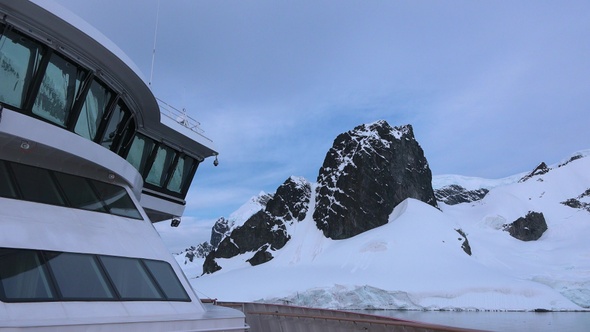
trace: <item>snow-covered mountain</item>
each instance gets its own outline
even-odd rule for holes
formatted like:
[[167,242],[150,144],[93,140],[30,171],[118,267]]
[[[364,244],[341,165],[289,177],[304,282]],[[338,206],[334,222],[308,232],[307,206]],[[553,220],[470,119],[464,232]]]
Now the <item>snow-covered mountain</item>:
[[[229,301],[263,301],[331,308],[375,308],[497,310],[582,310],[590,307],[590,225],[590,150],[576,153],[570,158],[551,166],[499,180],[492,180],[446,175],[432,180],[435,190],[454,185],[469,191],[487,189],[480,199],[451,205],[439,200],[438,205],[426,203],[415,198],[406,198],[389,213],[385,224],[371,228],[349,238],[335,240],[326,236],[314,218],[319,182],[309,184],[311,194],[303,213],[287,222],[285,217],[271,229],[279,229],[287,236],[281,246],[264,248],[265,257],[260,264],[251,264],[255,250],[225,257],[216,257],[215,261],[221,268],[214,273],[202,274],[203,258],[182,265],[195,290],[207,296]],[[250,218],[261,211],[269,211],[268,206],[247,204],[234,217],[233,223],[244,227]],[[535,237],[523,240],[513,236],[517,227],[523,232],[535,228]],[[176,257],[182,264],[186,259],[183,254]]]

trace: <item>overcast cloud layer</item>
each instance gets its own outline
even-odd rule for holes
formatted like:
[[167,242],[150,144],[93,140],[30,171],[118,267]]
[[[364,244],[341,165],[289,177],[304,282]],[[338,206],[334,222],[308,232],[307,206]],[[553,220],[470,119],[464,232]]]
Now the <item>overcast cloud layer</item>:
[[[160,2],[152,91],[160,98],[178,108],[184,108],[201,122],[207,136],[214,140],[220,153],[220,165],[215,168],[209,159],[200,167],[189,197],[187,215],[202,221],[226,216],[259,191],[273,192],[289,175],[303,176],[314,182],[327,151],[338,134],[361,124],[383,119],[394,125],[412,124],[434,175],[451,173],[489,178],[500,178],[533,169],[540,161],[554,163],[578,150],[589,148],[590,100],[590,1],[205,1],[172,0]],[[121,47],[149,79],[158,5],[158,0],[58,0],[60,4],[81,16]]]

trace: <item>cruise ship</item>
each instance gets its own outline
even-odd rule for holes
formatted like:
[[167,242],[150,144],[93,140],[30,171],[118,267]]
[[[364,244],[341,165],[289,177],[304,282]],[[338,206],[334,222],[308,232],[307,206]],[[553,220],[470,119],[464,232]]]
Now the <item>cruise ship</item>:
[[176,226],[184,211],[187,192],[199,165],[206,159],[218,156],[211,141],[191,128],[185,117],[166,116],[162,114],[157,100],[133,63],[110,41],[82,20],[55,3],[39,0],[0,0],[0,331],[244,331],[248,329],[242,311],[202,303],[152,224],[171,221]]

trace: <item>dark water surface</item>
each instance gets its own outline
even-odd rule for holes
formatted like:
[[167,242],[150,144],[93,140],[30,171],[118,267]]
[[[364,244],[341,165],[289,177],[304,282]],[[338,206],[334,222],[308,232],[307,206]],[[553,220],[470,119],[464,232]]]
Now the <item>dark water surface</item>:
[[505,332],[514,331],[527,331],[544,332],[548,331],[571,332],[575,332],[590,331],[590,312],[485,312],[463,311],[411,311],[389,310],[359,310],[359,312],[368,313],[373,315],[386,316],[401,319],[456,327],[476,329],[491,331],[501,331]]

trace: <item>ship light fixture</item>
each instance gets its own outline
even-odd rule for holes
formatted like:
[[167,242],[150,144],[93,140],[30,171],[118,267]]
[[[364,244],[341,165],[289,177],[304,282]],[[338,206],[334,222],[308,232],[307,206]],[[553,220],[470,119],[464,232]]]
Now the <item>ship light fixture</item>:
[[171,221],[171,227],[178,227],[180,224],[181,223],[181,219],[179,218],[173,218]]

